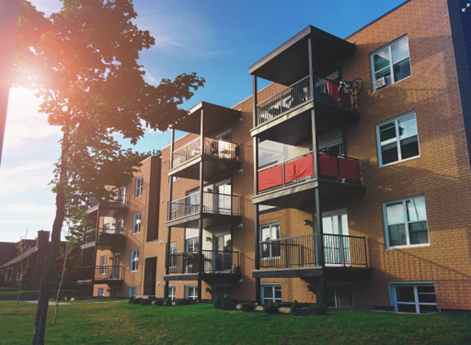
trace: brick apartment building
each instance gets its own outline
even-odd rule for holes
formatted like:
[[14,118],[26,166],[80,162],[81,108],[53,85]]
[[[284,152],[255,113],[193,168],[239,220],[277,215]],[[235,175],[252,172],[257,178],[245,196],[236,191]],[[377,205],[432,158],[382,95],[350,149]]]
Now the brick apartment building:
[[[310,25],[250,67],[249,71],[253,78],[253,96],[230,108],[202,102],[190,110],[188,118],[172,130],[171,143],[162,150],[162,156],[147,158],[129,186],[124,187],[114,202],[96,205],[88,210],[96,216],[97,229],[85,235],[82,284],[94,284],[94,296],[124,296],[134,295],[211,300],[218,294],[261,303],[268,301],[315,303],[322,302],[335,307],[372,306],[412,312],[428,312],[440,309],[471,309],[471,121],[471,12],[462,11],[468,3],[463,0],[409,0],[345,39],[341,39]],[[256,86],[259,78],[274,82],[261,90]],[[174,129],[189,133],[175,141]]]

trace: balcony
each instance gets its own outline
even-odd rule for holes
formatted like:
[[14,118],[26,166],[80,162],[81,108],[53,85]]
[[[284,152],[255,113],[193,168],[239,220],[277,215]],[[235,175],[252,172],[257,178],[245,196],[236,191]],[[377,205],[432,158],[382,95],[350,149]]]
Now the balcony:
[[200,274],[204,280],[211,283],[226,283],[239,281],[241,276],[239,269],[239,252],[233,251],[202,250],[203,268],[201,274],[198,268],[198,252],[188,252],[173,254],[169,254],[169,274],[163,278],[166,280],[197,280]]
[[251,135],[256,136],[262,140],[270,140],[295,145],[312,137],[311,109],[315,108],[317,130],[318,134],[349,123],[359,121],[359,115],[357,108],[356,93],[350,93],[351,89],[344,83],[339,83],[332,79],[330,80],[315,76],[314,85],[315,89],[313,102],[310,87],[310,77],[307,76],[273,96],[257,104],[256,121],[256,127],[251,130]]
[[324,200],[334,200],[341,198],[362,195],[366,189],[362,186],[359,160],[354,158],[339,156],[335,156],[319,153],[320,177],[316,178],[314,170],[313,152],[311,151],[301,156],[258,170],[258,194],[252,197],[252,202],[275,206],[293,208],[299,208],[305,205],[314,203],[314,194],[311,189],[320,188],[321,198]]
[[173,152],[173,167],[169,172],[169,176],[174,176],[183,178],[198,179],[200,174],[199,164],[203,159],[205,163],[203,174],[203,180],[207,181],[226,173],[240,168],[241,164],[239,158],[239,144],[219,139],[204,137],[202,141],[200,137]]
[[198,227],[200,216],[203,220],[203,227],[205,229],[224,224],[235,222],[240,220],[239,201],[239,196],[226,194],[222,194],[205,191],[203,193],[203,203],[200,202],[200,194],[198,193],[174,200],[167,206],[171,209],[170,218],[166,224],[169,227]]
[[103,249],[108,248],[121,247],[125,245],[125,234],[123,229],[98,228],[100,229],[95,229],[89,230],[85,232],[83,240],[82,249],[84,249],[98,245]]
[[322,277],[320,276],[344,278],[348,276],[355,277],[366,277],[371,275],[371,268],[368,268],[367,252],[366,247],[366,238],[364,237],[342,235],[324,234],[322,243],[324,252],[324,259],[317,249],[319,246],[319,236],[314,234],[307,235],[273,240],[263,241],[259,242],[260,248],[260,269],[253,271],[253,278]]
[[94,198],[91,198],[88,203],[88,208],[87,212],[90,213],[100,210],[100,216],[112,217],[127,210],[127,204],[128,200],[127,195],[122,194],[118,194],[112,200],[108,201],[99,201]]
[[78,281],[78,285],[95,284],[109,284],[107,285],[119,284],[123,282],[123,266],[91,266],[87,267],[83,267],[80,272],[80,278]]

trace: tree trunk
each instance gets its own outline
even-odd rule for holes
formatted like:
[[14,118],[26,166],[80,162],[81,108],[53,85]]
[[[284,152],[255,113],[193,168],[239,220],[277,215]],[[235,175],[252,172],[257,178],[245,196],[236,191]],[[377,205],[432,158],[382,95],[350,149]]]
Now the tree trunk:
[[62,269],[60,282],[58,288],[56,299],[55,311],[54,315],[53,324],[55,327],[58,311],[59,303],[59,299],[61,288],[63,281],[66,268],[67,256],[68,256],[69,248],[68,249],[69,242],[67,242],[66,247],[64,254],[64,261]]
[[15,311],[16,312],[18,311],[18,307],[20,295],[21,288],[22,284],[23,276],[23,260],[21,260],[20,265],[20,280],[17,294],[17,298],[16,302]]
[[58,256],[60,247],[60,241],[63,222],[65,218],[66,198],[64,188],[67,184],[67,177],[66,156],[68,149],[68,131],[64,130],[60,162],[60,179],[57,185],[56,194],[56,212],[52,230],[51,243],[48,248],[46,263],[43,269],[40,283],[38,301],[34,329],[33,345],[44,345],[44,341],[48,308],[49,301],[50,287],[51,280],[55,262]]

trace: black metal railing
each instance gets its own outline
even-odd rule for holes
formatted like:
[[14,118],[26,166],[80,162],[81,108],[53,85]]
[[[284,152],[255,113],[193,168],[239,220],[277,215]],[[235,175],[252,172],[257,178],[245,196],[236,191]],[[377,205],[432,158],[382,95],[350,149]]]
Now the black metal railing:
[[[203,270],[204,273],[233,273],[238,272],[239,262],[239,252],[235,251],[202,250]],[[173,254],[169,254],[169,273],[176,274],[186,274],[197,273],[199,272],[198,265],[198,251],[193,252],[188,252]]]
[[[208,213],[226,215],[239,215],[239,196],[226,194],[221,194],[207,191],[203,191],[203,206],[202,213]],[[171,209],[170,220],[178,219],[178,218],[195,214],[200,212],[200,193],[196,193],[185,197],[173,200],[170,204]]]
[[220,159],[237,160],[239,159],[239,145],[236,143],[224,140],[205,137],[203,139],[203,146],[201,140],[201,136],[191,142],[173,152],[173,169],[181,165],[195,157],[202,154]]
[[80,280],[85,280],[106,281],[116,281],[123,280],[123,266],[90,266],[88,267],[82,267],[80,274]]
[[327,265],[354,266],[362,266],[367,267],[366,238],[356,236],[325,234],[323,236],[324,258],[320,257],[318,247],[319,235],[312,234],[308,235],[279,239],[259,242],[260,248],[260,266],[262,269],[273,268],[296,268],[321,266],[323,262]]
[[84,243],[89,243],[98,241],[97,240],[97,235],[100,236],[100,234],[106,234],[110,235],[123,236],[125,231],[121,228],[98,228],[100,229],[95,229],[87,230],[84,235]]
[[[310,77],[307,76],[278,93],[262,102],[257,105],[257,125],[271,120],[283,114],[312,99],[310,88]],[[327,79],[319,77],[315,77],[314,91],[314,96],[316,100],[334,105],[351,110],[356,110],[356,94],[351,94],[345,85],[332,79]]]
[[122,207],[127,206],[127,195],[121,194],[117,194],[112,200],[108,201],[99,201],[94,198],[91,198],[88,202],[88,208],[92,208],[96,206],[100,205],[108,207]]

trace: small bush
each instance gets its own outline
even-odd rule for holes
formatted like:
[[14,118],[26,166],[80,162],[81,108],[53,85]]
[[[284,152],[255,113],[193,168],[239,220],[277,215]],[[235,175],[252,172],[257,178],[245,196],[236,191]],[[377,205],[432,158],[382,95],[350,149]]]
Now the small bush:
[[278,303],[274,303],[271,301],[269,301],[266,303],[262,305],[265,314],[277,314],[279,311],[279,305]]
[[137,305],[142,303],[143,299],[141,298],[135,298],[133,302],[132,303],[132,304],[136,304]]
[[68,296],[67,294],[66,300],[69,301],[70,301],[72,297],[71,297],[70,293]]
[[221,295],[217,295],[216,297],[213,305],[215,309],[222,309],[222,300],[220,296]]
[[141,305],[146,306],[150,305],[152,304],[152,300],[150,299],[142,299],[141,304]]
[[190,305],[192,302],[192,300],[184,298],[184,300],[183,298],[180,302],[181,305]]
[[168,307],[173,305],[171,299],[168,297],[167,297],[164,302],[164,306]]
[[162,298],[158,298],[154,301],[154,305],[157,306],[164,306],[164,299]]
[[238,299],[230,296],[225,296],[222,303],[222,309],[225,310],[235,310],[238,303]]
[[301,312],[301,307],[297,301],[295,300],[294,300],[290,308],[290,314],[295,315],[299,315]]
[[312,314],[319,315],[325,315],[327,312],[328,308],[323,304],[314,304],[309,306],[309,310]]
[[130,304],[134,304],[133,303],[135,299],[135,297],[133,296],[131,296],[128,303]]
[[245,302],[247,303],[241,303],[240,308],[241,312],[253,312],[255,310],[255,306],[251,303]]

